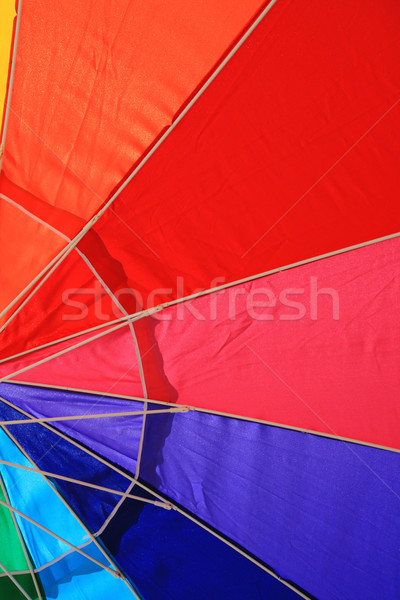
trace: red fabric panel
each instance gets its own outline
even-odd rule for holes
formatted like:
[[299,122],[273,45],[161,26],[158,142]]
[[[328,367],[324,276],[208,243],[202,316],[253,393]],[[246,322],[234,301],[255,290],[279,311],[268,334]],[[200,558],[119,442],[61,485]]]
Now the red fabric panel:
[[[95,228],[110,253],[123,264],[131,285],[145,296],[157,287],[176,288],[176,275],[184,276],[185,294],[200,286],[208,288],[214,277],[221,276],[230,281],[395,232],[400,230],[399,173],[398,169],[400,112],[399,100],[400,80],[399,44],[400,4],[394,0],[379,4],[373,1],[295,2],[280,0],[192,109],[129,185]],[[170,294],[164,293],[159,300],[170,300]]]
[[[162,356],[164,374],[174,392],[177,402],[351,438],[400,449],[400,413],[399,400],[400,378],[400,283],[399,270],[400,238],[392,240],[312,263],[166,309],[155,315],[156,358]],[[167,394],[155,399],[174,400]]]
[[[327,5],[314,1],[306,4],[280,0],[199,100],[116,201],[79,245],[112,290],[132,289],[120,299],[129,312],[221,283],[241,278],[400,230],[399,177],[397,163],[399,138],[393,132],[398,128],[400,75],[397,62],[399,4],[390,0],[379,8],[373,1],[347,3],[343,0]],[[83,320],[66,323],[60,296],[65,289],[88,285],[87,276],[75,270],[76,257],[69,256],[59,273],[52,276],[10,327],[4,342],[3,357],[40,343],[99,324],[93,311]],[[26,339],[21,341],[20,331],[26,332]]]
[[24,0],[21,6],[21,21],[18,42],[18,51],[3,168],[7,176],[15,183],[47,202],[87,219],[92,215],[163,128],[169,125],[175,113],[259,8],[260,0],[240,2],[206,0],[202,2],[183,0],[142,1],[138,0],[99,0],[94,4],[80,0],[64,2]]

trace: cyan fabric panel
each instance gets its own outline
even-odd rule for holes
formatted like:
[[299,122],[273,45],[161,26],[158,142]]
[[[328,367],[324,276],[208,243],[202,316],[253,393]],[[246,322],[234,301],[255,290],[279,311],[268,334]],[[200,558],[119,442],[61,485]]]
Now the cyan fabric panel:
[[[41,475],[0,464],[0,468],[6,487],[11,505],[15,508],[74,545],[79,545],[87,540],[86,533],[49,484]],[[69,550],[70,547],[16,514],[16,518],[34,562],[38,568]],[[27,460],[16,446],[8,437],[4,431],[0,429],[0,455],[2,459],[25,466],[32,467],[31,463]]]
[[[133,600],[134,596],[128,586],[120,579],[115,577],[84,557],[74,552],[62,558],[57,562],[40,571],[40,576],[47,599],[66,600]],[[83,548],[86,553],[102,562],[106,562],[103,555],[93,542]]]
[[146,432],[141,467],[141,477],[175,501],[244,547],[273,568],[282,578],[292,581],[321,600],[353,599],[374,600],[378,597],[395,600],[400,597],[399,543],[400,533],[400,454],[246,421],[200,413],[190,412],[185,414],[150,416],[146,422]]

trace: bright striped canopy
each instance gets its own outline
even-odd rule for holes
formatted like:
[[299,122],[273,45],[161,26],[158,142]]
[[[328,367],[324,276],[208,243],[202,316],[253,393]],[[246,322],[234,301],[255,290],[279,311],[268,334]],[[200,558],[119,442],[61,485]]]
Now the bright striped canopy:
[[400,214],[399,195],[400,9],[396,0],[357,0],[322,3],[317,0],[153,1],[124,0],[59,2],[3,1],[0,8],[0,95],[1,99],[0,238],[1,278],[0,427],[0,594],[6,598],[81,600],[112,597],[163,600],[226,598],[398,599],[400,592],[398,542],[400,532],[399,293]]

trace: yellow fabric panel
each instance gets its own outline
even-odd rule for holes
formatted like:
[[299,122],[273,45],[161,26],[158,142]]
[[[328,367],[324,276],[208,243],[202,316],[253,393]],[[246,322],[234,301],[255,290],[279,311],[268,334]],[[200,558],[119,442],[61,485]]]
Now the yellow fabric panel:
[[0,3],[0,127],[2,122],[5,105],[5,99],[7,91],[7,82],[9,65],[11,58],[11,48],[13,25],[13,21],[16,14],[15,9],[15,0],[1,0]]

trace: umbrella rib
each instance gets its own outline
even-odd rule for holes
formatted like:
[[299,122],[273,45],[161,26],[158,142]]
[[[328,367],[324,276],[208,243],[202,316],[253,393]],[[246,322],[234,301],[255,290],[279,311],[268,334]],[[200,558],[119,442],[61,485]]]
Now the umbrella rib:
[[[52,566],[63,560],[68,556],[74,552],[72,549],[68,549],[67,551],[59,555],[50,561],[34,569],[34,573],[39,575],[43,571]],[[25,575],[29,575],[31,571],[27,570],[14,570],[9,572],[14,576]],[[78,546],[80,549],[84,548],[93,543],[93,539],[89,539]],[[0,579],[9,576],[4,573],[0,573]]]
[[[8,572],[15,576],[25,575],[29,575],[30,573],[31,572],[28,569],[24,570],[12,570]],[[7,574],[3,572],[4,573],[0,573],[0,579],[3,578],[8,577],[8,575]]]
[[[400,453],[400,449],[394,447],[386,446],[365,441],[310,429],[295,426],[238,414],[215,410],[189,405],[180,405],[183,410],[172,411],[175,412],[199,412],[222,417],[235,419],[288,430],[313,435],[364,446],[397,453]],[[19,385],[31,387],[40,387],[52,389],[57,389],[73,393],[75,392],[90,395],[96,395],[100,394],[104,397],[108,397],[112,398],[144,403],[146,399],[134,396],[130,396],[90,390],[53,385],[43,384],[14,380],[7,382],[10,385]],[[172,406],[169,402],[160,400],[148,399],[149,404],[165,406]],[[148,414],[155,412],[150,410]]]
[[4,153],[6,137],[10,112],[11,101],[14,78],[18,43],[21,17],[22,0],[19,0],[17,5],[16,24],[14,37],[13,50],[8,88],[8,92],[6,96],[5,104],[6,108],[4,117],[2,137],[0,145],[0,173],[1,171]]
[[37,222],[41,224],[50,230],[57,235],[63,238],[67,242],[71,241],[70,238],[54,227],[42,219],[35,215],[24,207],[20,205],[16,202],[4,194],[0,192],[0,198],[4,200]]
[[10,572],[8,571],[4,565],[0,562],[0,567],[18,589],[24,596],[27,600],[32,600],[32,599],[22,587]]
[[[86,334],[106,328],[110,328],[101,335],[105,335],[108,333],[112,333],[123,326],[128,326],[128,322],[133,322],[141,318],[149,316],[163,309],[162,305],[161,305],[159,306],[113,320],[77,333],[53,341],[12,356],[0,360],[0,364],[10,361],[12,359],[32,353],[44,348],[59,344],[59,343],[80,337]],[[95,337],[91,337],[84,343],[88,343],[97,338]]]
[[[14,359],[36,352],[40,350],[105,328],[110,328],[106,331],[111,334],[120,325],[135,321],[152,315],[166,308],[182,303],[186,302],[239,285],[243,284],[284,271],[329,258],[355,250],[394,239],[400,236],[400,231],[392,234],[371,240],[313,257],[296,262],[251,276],[230,282],[173,300],[111,321],[81,331],[13,355],[0,360],[0,364],[5,363]],[[86,340],[86,344],[96,338],[92,337]],[[53,354],[54,358],[59,354]],[[39,363],[35,363],[31,366],[35,366]],[[49,361],[53,356],[49,357]]]
[[150,487],[143,483],[138,481],[142,488],[146,491],[153,494],[161,500],[168,501],[172,509],[178,512],[202,528],[252,562],[286,586],[297,593],[298,595],[306,600],[310,600],[310,597],[285,580],[281,578],[270,568],[246,551],[207,525],[188,511],[187,511],[174,502],[170,497],[159,494]]
[[[134,478],[130,483],[123,496],[115,506],[112,511],[105,520],[100,528],[95,535],[97,537],[101,535],[107,527],[118,511],[125,499],[130,496],[130,493],[133,487],[136,485],[137,481]],[[164,505],[164,508],[171,509],[171,506],[167,505]],[[153,501],[154,503],[157,501]]]
[[[112,299],[128,319],[128,323],[134,344],[135,351],[139,372],[143,395],[147,399],[147,388],[145,380],[143,365],[137,338],[132,321],[125,309],[109,288],[101,278],[91,263],[84,254],[80,255],[109,294]],[[138,454],[136,463],[135,480],[138,478],[139,472],[144,440],[146,417],[148,406],[145,400],[143,415],[141,432],[138,450]],[[116,514],[126,498],[130,496],[131,491],[135,485],[135,481],[132,481],[123,495],[103,524],[102,528],[98,531],[103,531],[108,525]]]
[[[0,377],[0,382],[5,381],[30,369],[41,364],[43,364],[53,359],[95,340],[124,327],[128,326],[132,327],[131,322],[137,319],[137,315],[131,315],[118,320],[118,324],[107,330],[93,336],[57,352],[18,370],[1,378]],[[140,354],[139,352],[137,359],[139,368],[143,374],[143,369]],[[142,386],[144,393],[146,389],[144,381],[144,377],[143,375]],[[156,310],[152,310],[151,312],[156,312]],[[150,311],[145,311],[149,314],[150,314]],[[136,336],[133,337],[136,341]]]
[[[49,422],[74,421],[78,421],[91,419],[119,417],[136,416],[151,414],[173,413],[182,412],[188,412],[188,407],[184,406],[176,406],[166,409],[162,409],[151,411],[145,409],[141,411],[130,411],[94,414],[72,415],[65,416],[43,417],[34,417],[27,419],[3,421],[0,421],[0,426],[4,425],[5,426],[27,424]],[[147,403],[144,399],[141,401]],[[3,400],[0,396],[0,400],[3,401]]]
[[[145,410],[143,416],[141,434],[138,451],[138,454],[136,464],[135,478],[139,477],[140,467],[141,460],[142,456],[144,441],[145,432],[146,418],[149,413],[148,409],[148,405],[147,398],[144,402],[144,406]],[[183,411],[187,413],[187,410]],[[154,411],[150,411],[151,413]]]
[[[35,569],[35,573],[39,574],[46,569],[54,565],[63,560],[74,552],[72,549],[68,549],[68,550],[54,558],[46,563],[43,564]],[[78,548],[82,549],[90,545],[93,541],[92,539],[88,539],[88,540],[80,544],[79,544]]]
[[103,206],[87,223],[69,244],[62,250],[60,254],[47,265],[2,312],[0,316],[4,314],[33,286],[38,282],[38,284],[33,291],[11,316],[9,321],[14,318],[22,307],[43,284],[51,273],[63,262],[70,252],[78,243],[104,213],[147,162],[150,158],[158,149],[179,123],[185,116],[244,43],[278,0],[271,0],[268,4],[251,24],[231,50],[211,74],[193,97],[187,104],[157,141],[143,158],[132,172]]
[[[127,497],[129,497],[130,493],[135,485],[139,476],[141,459],[143,450],[145,430],[146,419],[146,415],[148,412],[148,408],[147,395],[146,388],[144,388],[144,394],[147,398],[143,400],[145,412],[143,417],[141,433],[136,464],[136,468],[134,480],[130,482],[130,483],[123,496],[114,508],[112,512],[108,516],[100,529],[97,533],[99,536],[105,530],[120,508]],[[155,411],[149,411],[152,413]]]
[[[31,575],[36,592],[38,596],[38,600],[43,600],[43,598],[34,572],[32,563],[26,547],[19,527],[16,520],[15,515],[11,510],[10,512],[11,518],[13,522],[15,528],[26,560],[28,565],[30,575]],[[10,502],[6,487],[0,472],[0,484],[4,497],[7,502]]]
[[[170,507],[163,502],[152,500],[138,496],[133,495],[113,489],[95,484],[76,479],[50,472],[37,468],[29,467],[8,461],[0,459],[0,464],[19,469],[25,471],[40,474],[45,479],[48,477],[61,480],[106,492],[117,495],[122,496],[145,503],[153,504],[162,508],[170,510]],[[2,483],[0,478],[0,484]]]
[[85,254],[80,251],[76,246],[75,249],[82,259],[92,272],[102,286],[116,305],[128,320],[128,324],[132,337],[139,369],[140,378],[144,396],[147,396],[147,392],[143,368],[137,337],[133,327],[131,318],[126,310],[97,271]]
[[36,366],[43,364],[68,352],[78,348],[84,345],[89,342],[93,341],[100,338],[109,333],[117,331],[117,330],[127,326],[127,324],[125,321],[115,326],[111,329],[100,333],[93,336],[89,339],[88,338],[80,342],[62,350],[57,352],[50,356],[44,358],[3,377],[0,380],[0,382],[5,381],[30,369]]
[[0,318],[4,316],[20,299],[22,299],[29,290],[35,283],[39,282],[35,289],[31,292],[12,314],[8,320],[4,323],[0,329],[0,333],[4,330],[7,325],[12,321],[19,312],[32,297],[36,293],[65,257],[65,253],[67,246],[65,246],[32,281],[29,285],[24,288],[14,299],[14,300],[0,312]]
[[[46,569],[51,566],[62,560],[74,552],[72,549],[68,549],[66,552],[49,561],[34,569],[34,574],[38,574]],[[29,575],[29,570],[22,570],[18,571],[14,570],[10,572],[14,575]],[[93,540],[89,539],[78,546],[80,548],[84,548],[91,544]],[[0,573],[0,578],[7,575]]]
[[[56,564],[74,552],[72,549],[68,549],[67,551],[48,562],[43,564],[33,570],[35,574],[39,574],[43,571],[52,566]],[[14,575],[29,575],[29,570],[25,570],[17,571],[14,570],[9,572]],[[93,542],[92,538],[83,543],[78,546],[80,549],[85,548]],[[0,578],[8,576],[4,573],[0,573]]]

